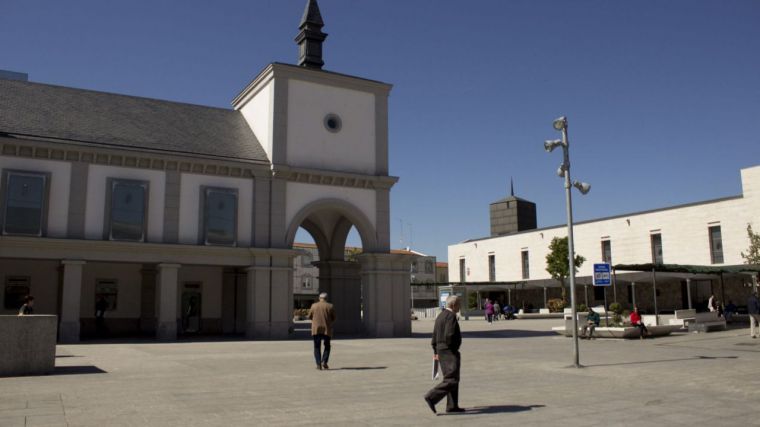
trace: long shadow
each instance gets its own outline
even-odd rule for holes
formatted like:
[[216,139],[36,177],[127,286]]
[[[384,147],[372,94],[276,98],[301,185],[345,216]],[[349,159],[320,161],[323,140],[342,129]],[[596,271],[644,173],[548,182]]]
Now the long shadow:
[[529,411],[535,408],[542,408],[546,405],[530,405],[526,406],[518,405],[492,405],[490,406],[481,406],[469,408],[466,408],[465,412],[455,413],[443,413],[439,415],[468,415],[485,414],[508,413],[513,413]]
[[705,360],[726,359],[737,359],[739,356],[698,356],[700,355],[687,358],[666,359],[646,361],[630,362],[610,363],[600,364],[584,365],[585,368],[594,367],[616,366],[627,365],[645,364],[658,363],[676,362],[689,361]]
[[468,338],[531,338],[536,337],[557,336],[556,332],[550,331],[520,330],[494,330],[492,331],[470,331],[462,332],[462,336]]
[[53,373],[50,375],[71,375],[94,374],[103,374],[108,372],[94,366],[90,365],[88,366],[56,366]]
[[369,370],[383,370],[388,368],[385,366],[378,366],[376,367],[343,367],[331,370],[354,370],[358,371]]
[[57,355],[54,357],[59,358],[68,358],[79,357],[83,357],[85,356],[73,355]]

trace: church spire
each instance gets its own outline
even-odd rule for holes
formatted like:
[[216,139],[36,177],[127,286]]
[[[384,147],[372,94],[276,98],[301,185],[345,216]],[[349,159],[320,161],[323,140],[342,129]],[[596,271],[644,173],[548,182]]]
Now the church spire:
[[299,46],[299,58],[298,65],[309,68],[321,69],[324,64],[322,57],[322,44],[328,34],[321,32],[324,23],[316,0],[308,0],[301,22],[299,26],[300,32],[295,39]]
[[513,198],[514,196],[514,188],[513,179],[514,178],[510,177],[510,194]]

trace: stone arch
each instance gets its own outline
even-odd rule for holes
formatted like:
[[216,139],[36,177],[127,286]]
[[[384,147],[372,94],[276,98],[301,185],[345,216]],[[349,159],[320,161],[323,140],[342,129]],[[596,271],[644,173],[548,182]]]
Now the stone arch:
[[[316,200],[305,206],[296,214],[287,228],[286,237],[286,245],[292,248],[298,228],[303,226],[315,239],[319,246],[318,238],[324,238],[330,249],[330,256],[342,258],[342,252],[338,254],[334,252],[339,249],[332,246],[336,244],[344,243],[352,225],[356,227],[362,241],[363,252],[368,253],[375,252],[378,245],[376,228],[362,211],[347,201],[335,198]],[[343,218],[339,218],[329,237],[308,217],[320,212],[330,212],[340,214]],[[315,235],[308,227],[320,231]]]

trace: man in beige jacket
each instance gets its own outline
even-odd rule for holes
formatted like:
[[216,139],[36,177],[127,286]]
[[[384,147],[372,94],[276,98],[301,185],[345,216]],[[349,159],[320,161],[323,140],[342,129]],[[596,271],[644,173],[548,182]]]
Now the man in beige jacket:
[[[327,293],[321,293],[319,296],[319,301],[312,305],[309,311],[309,317],[312,321],[312,325],[311,329],[314,345],[314,356],[318,370],[329,369],[328,363],[330,352],[330,342],[333,332],[332,326],[336,318],[333,305],[327,302]],[[324,340],[324,352],[320,351]]]

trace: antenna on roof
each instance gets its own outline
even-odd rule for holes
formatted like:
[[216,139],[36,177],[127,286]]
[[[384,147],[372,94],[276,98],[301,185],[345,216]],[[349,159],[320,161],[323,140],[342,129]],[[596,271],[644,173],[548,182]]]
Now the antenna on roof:
[[510,194],[513,198],[514,196],[514,188],[513,179],[514,178],[510,177]]

